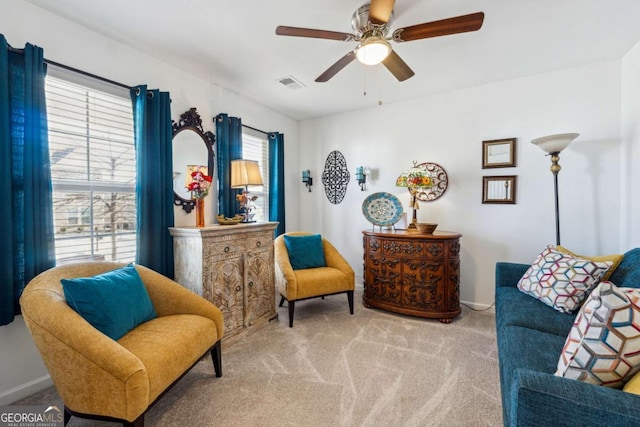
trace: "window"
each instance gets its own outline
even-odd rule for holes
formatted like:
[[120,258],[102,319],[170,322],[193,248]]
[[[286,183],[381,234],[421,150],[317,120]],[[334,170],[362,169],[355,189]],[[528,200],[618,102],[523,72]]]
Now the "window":
[[67,76],[49,69],[49,75],[46,79],[46,89],[51,169],[53,189],[53,206],[56,260],[58,265],[81,260],[134,261],[136,254],[135,157],[132,107],[128,92],[124,90],[95,86],[103,83],[76,82],[77,78]]
[[258,161],[262,176],[263,186],[249,187],[249,195],[259,196],[253,203],[253,207],[249,213],[254,215],[249,219],[261,222],[268,221],[269,217],[268,205],[269,197],[269,160],[268,141],[265,135],[252,131],[249,129],[244,129],[243,134],[243,149],[242,158],[246,160],[251,160]]

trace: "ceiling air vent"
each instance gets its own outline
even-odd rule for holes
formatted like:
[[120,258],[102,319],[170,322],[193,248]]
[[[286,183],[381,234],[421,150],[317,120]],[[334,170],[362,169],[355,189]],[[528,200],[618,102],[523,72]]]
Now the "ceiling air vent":
[[285,86],[291,89],[299,89],[307,86],[304,85],[304,84],[294,77],[290,75],[289,75],[282,78],[278,79],[279,82]]

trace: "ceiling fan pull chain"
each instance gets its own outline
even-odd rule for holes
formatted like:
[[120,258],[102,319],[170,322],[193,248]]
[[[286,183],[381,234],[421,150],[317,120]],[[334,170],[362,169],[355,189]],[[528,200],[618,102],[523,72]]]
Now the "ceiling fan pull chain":
[[382,101],[381,84],[381,66],[380,63],[377,67],[378,77],[378,98],[379,96],[378,105],[380,106],[382,105]]
[[367,96],[367,70],[366,66],[362,65],[361,67],[363,71],[363,96]]

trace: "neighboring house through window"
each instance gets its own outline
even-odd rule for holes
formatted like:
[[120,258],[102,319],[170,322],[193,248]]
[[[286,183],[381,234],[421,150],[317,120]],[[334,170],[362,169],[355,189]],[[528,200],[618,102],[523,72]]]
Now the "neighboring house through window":
[[81,260],[134,261],[136,256],[135,155],[132,106],[128,91],[69,72],[50,67],[46,81],[46,89],[53,198],[56,260],[58,265]]
[[262,176],[263,186],[248,187],[249,196],[259,196],[256,200],[252,202],[252,208],[250,214],[252,220],[260,222],[266,222],[269,218],[268,204],[269,196],[269,156],[267,135],[252,130],[248,128],[243,128],[243,138],[242,147],[243,149],[242,158],[246,160],[251,160],[258,161]]

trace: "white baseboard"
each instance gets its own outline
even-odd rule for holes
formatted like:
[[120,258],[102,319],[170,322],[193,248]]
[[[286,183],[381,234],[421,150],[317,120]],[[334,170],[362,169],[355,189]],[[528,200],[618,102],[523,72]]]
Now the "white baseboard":
[[50,375],[46,375],[12,388],[4,392],[0,393],[0,406],[9,405],[16,401],[53,385]]
[[494,313],[495,315],[495,308],[494,304],[485,304],[473,302],[465,301],[460,301],[461,303],[466,305],[470,307],[475,310],[486,310],[487,313]]

